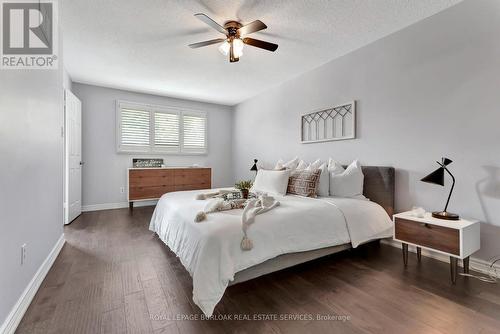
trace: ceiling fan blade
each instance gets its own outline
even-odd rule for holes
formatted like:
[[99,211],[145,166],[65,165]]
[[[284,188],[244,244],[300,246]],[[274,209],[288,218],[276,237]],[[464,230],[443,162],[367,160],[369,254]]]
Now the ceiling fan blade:
[[259,20],[256,20],[238,29],[239,34],[241,35],[245,35],[249,34],[262,30],[266,29],[267,27],[263,22]]
[[205,41],[191,44],[187,45],[191,48],[197,48],[206,46],[223,42],[227,39],[221,38],[217,39],[209,40]]
[[255,39],[251,38],[244,38],[243,41],[246,44],[256,47],[264,49],[270,51],[274,52],[278,47],[278,45],[273,43],[268,42]]
[[202,13],[198,13],[194,15],[196,17],[214,29],[218,31],[223,34],[227,35],[227,30],[212,19],[206,15]]

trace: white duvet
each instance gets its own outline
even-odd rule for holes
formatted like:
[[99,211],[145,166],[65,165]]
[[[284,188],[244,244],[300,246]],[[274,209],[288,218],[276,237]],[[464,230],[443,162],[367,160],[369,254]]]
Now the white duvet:
[[392,236],[392,222],[382,207],[375,203],[366,200],[326,197],[315,199],[293,196],[275,197],[281,202],[280,206],[266,213],[257,216],[247,233],[254,246],[251,251],[241,251],[240,244],[242,236],[241,216],[242,210],[235,210],[212,213],[201,223],[194,223],[195,214],[203,209],[207,201],[193,199],[200,191],[170,192],[162,196],[156,207],[151,220],[150,227],[177,256],[193,278],[193,300],[207,316],[211,316],[216,305],[221,299],[226,288],[237,272],[258,264],[282,254],[316,249],[348,243],[355,247],[367,241]]

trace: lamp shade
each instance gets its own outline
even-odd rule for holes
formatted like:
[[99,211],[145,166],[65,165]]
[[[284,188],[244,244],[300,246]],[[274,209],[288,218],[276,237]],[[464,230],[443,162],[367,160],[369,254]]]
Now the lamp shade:
[[437,162],[440,166],[440,167],[433,172],[421,179],[422,183],[423,182],[444,186],[444,174],[446,166],[447,166],[453,162],[450,158],[443,157],[441,163]]
[[442,165],[446,166],[452,163],[453,161],[451,159],[447,158],[442,158]]
[[442,167],[440,167],[434,171],[420,180],[423,182],[430,183],[439,185],[444,186],[444,168]]
[[254,159],[254,163],[250,170],[251,171],[257,171],[258,169],[257,164],[258,160],[256,159]]
[[447,212],[448,205],[454,188],[455,182],[455,178],[452,173],[448,170],[447,166],[453,162],[453,161],[447,158],[443,157],[441,163],[437,162],[440,167],[428,175],[421,179],[421,181],[428,183],[444,186],[444,175],[445,171],[449,174],[452,179],[452,184],[445,207],[443,211],[435,212],[432,213],[432,217],[441,219],[452,220],[459,220],[459,215],[453,213]]

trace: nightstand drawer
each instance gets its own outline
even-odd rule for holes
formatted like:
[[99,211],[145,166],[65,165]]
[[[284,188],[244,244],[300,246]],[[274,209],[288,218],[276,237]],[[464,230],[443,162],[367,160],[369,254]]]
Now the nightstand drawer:
[[436,225],[415,222],[397,217],[395,219],[395,238],[401,241],[410,243],[449,253],[449,254],[460,255],[460,230]]

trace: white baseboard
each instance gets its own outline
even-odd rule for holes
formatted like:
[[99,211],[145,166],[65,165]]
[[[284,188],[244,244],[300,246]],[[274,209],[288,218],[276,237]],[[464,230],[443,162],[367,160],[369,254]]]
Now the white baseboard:
[[16,303],[0,328],[0,334],[13,334],[18,326],[35,295],[48,272],[53,264],[65,242],[64,234],[62,234],[49,254],[39,268],[32,279],[27,286]]
[[[493,276],[494,272],[490,268],[491,263],[487,261],[478,258],[470,257],[470,261],[469,264],[471,269],[476,271],[487,275],[492,274]],[[430,251],[422,248],[422,256],[424,256],[448,263],[450,262],[449,256],[435,252]],[[381,242],[385,244],[390,245],[397,248],[401,248],[401,243],[397,241],[390,239],[383,239]],[[497,273],[496,277],[500,279],[500,263],[497,263],[492,267],[495,268]],[[415,253],[416,253],[416,247],[409,245],[409,251]]]
[[[96,211],[113,209],[128,208],[129,206],[129,202],[120,202],[118,203],[108,203],[100,204],[86,205],[82,206],[82,212]],[[142,201],[134,202],[134,207],[152,206],[156,205],[157,201],[158,200],[154,200],[150,201]]]

